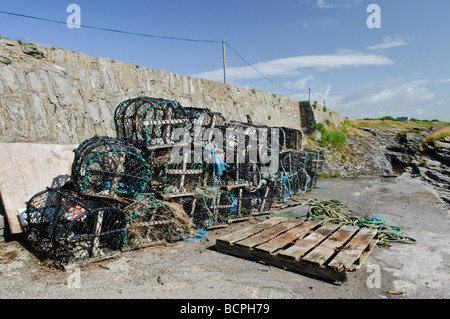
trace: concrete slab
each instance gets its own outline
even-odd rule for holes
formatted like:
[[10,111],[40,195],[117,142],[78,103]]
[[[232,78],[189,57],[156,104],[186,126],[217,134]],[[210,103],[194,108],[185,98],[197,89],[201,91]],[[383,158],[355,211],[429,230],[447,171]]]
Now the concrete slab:
[[52,186],[54,179],[61,175],[70,175],[74,155],[73,151],[78,145],[33,144],[33,143],[0,143],[0,198],[4,206],[11,233],[16,234],[23,232],[18,216],[20,210],[26,208],[26,203],[32,196],[48,187]]

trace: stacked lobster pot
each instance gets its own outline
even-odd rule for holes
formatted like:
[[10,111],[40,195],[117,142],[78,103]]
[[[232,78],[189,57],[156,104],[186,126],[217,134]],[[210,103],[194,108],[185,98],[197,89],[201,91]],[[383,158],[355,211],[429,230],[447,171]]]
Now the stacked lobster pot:
[[306,152],[301,150],[302,134],[300,130],[265,126],[235,121],[228,121],[219,113],[206,109],[181,106],[178,102],[144,97],[123,101],[116,110],[115,117],[117,136],[134,145],[141,150],[144,157],[151,166],[152,173],[152,190],[163,199],[177,201],[198,227],[203,227],[225,222],[231,219],[247,216],[253,213],[270,210],[273,205],[309,189],[315,185],[316,172],[323,164],[323,155],[316,152]]
[[96,136],[83,142],[74,152],[71,176],[59,185],[45,190],[33,196],[27,203],[27,209],[24,216],[27,232],[27,239],[41,257],[63,266],[70,264],[81,264],[113,257],[125,250],[147,246],[164,240],[176,235],[185,227],[190,227],[189,223],[183,224],[174,211],[174,207],[170,207],[157,199],[151,191],[151,172],[150,167],[139,150],[132,145],[120,139]]
[[227,120],[219,113],[205,109],[184,107],[175,101],[146,97],[125,100],[116,107],[114,118],[117,138],[96,136],[85,141],[76,149],[70,178],[60,185],[43,191],[32,197],[27,204],[26,218],[29,240],[36,249],[46,257],[64,264],[89,262],[116,255],[124,250],[148,246],[162,241],[190,237],[196,228],[206,228],[269,210],[276,205],[315,186],[318,172],[323,164],[323,154],[301,149],[302,134],[299,130],[266,126]]

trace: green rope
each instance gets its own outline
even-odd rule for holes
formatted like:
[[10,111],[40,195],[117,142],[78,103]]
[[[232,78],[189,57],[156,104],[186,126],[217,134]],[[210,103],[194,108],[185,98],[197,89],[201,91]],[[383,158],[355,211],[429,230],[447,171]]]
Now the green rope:
[[324,224],[329,222],[341,225],[353,225],[361,228],[365,227],[379,230],[378,231],[379,239],[378,245],[383,246],[391,246],[391,243],[397,243],[414,244],[418,242],[415,239],[402,235],[402,231],[400,227],[386,225],[386,221],[381,220],[377,217],[373,218],[359,217],[355,217],[349,216],[342,211],[342,208],[346,206],[336,200],[322,200],[310,199],[301,204],[309,206],[308,219],[314,221]]

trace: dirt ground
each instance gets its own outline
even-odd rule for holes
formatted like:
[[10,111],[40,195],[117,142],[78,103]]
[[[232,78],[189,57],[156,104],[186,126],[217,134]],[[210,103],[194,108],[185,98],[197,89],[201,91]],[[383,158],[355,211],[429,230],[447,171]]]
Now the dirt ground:
[[[323,299],[359,298],[368,299],[391,298],[414,298],[437,299],[450,298],[450,249],[448,233],[450,222],[450,213],[447,206],[437,197],[435,192],[423,183],[409,178],[356,177],[321,179],[318,183],[319,187],[305,194],[303,198],[336,199],[347,205],[354,215],[373,216],[377,215],[390,225],[402,227],[405,234],[417,240],[417,244],[394,244],[389,248],[376,247],[360,269],[350,274],[348,282],[338,285],[311,278],[285,270],[219,253],[214,248],[216,238],[223,234],[248,226],[249,222],[236,223],[227,228],[208,231],[208,239],[197,243],[183,241],[161,247],[153,247],[124,253],[117,257],[66,272],[47,268],[18,241],[10,241],[0,246],[0,299],[41,298],[104,298],[219,299]],[[402,294],[393,294],[388,292],[397,291]]]

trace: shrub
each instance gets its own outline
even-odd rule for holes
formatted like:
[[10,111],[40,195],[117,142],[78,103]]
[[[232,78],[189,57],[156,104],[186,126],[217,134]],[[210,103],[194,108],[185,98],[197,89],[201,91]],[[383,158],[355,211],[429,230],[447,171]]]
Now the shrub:
[[336,148],[337,147],[346,143],[347,139],[346,134],[343,132],[339,130],[334,130],[336,131],[326,131],[323,133],[319,142],[322,145],[331,145]]
[[321,123],[316,123],[311,125],[311,129],[317,130],[322,134],[324,134],[326,131],[325,126]]

